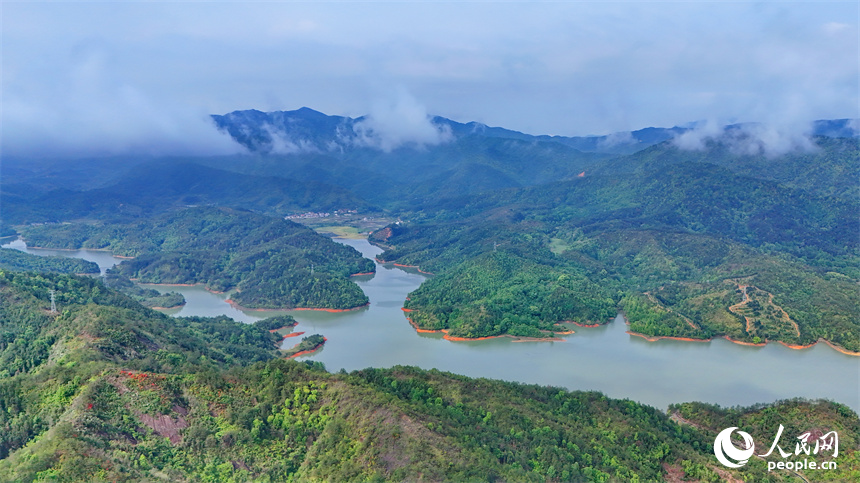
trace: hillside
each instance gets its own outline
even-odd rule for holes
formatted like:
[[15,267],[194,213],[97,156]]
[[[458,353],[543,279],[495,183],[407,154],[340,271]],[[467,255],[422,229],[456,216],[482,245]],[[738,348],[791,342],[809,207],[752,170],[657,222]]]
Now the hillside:
[[0,269],[15,271],[28,271],[73,274],[97,274],[101,271],[96,263],[80,259],[56,256],[44,257],[30,254],[9,248],[0,248]]
[[[87,190],[61,188],[44,191],[27,182],[4,182],[0,195],[4,206],[3,221],[8,224],[17,224],[49,221],[86,219],[125,220],[153,216],[173,209],[191,206],[222,206],[251,210],[277,216],[306,211],[334,211],[340,209],[371,211],[378,210],[361,197],[346,189],[310,179],[285,179],[271,173],[265,176],[248,175],[204,166],[196,162],[179,159],[167,160],[163,159],[133,165],[111,185]],[[117,165],[121,171],[123,164]]]
[[[375,233],[370,239],[386,249],[380,259],[415,266],[438,275],[409,296],[410,317],[422,329],[444,329],[474,337],[523,333],[522,324],[547,334],[554,323],[567,320],[601,324],[609,319],[597,308],[615,305],[624,310],[634,331],[653,336],[669,336],[705,339],[721,335],[750,343],[776,341],[805,346],[823,338],[853,352],[860,352],[860,315],[854,302],[858,295],[858,203],[850,195],[833,197],[824,181],[814,190],[804,190],[798,182],[786,183],[739,173],[745,169],[712,163],[708,157],[683,159],[669,166],[671,147],[662,146],[663,154],[622,175],[609,168],[576,179],[531,187],[439,200],[414,215],[414,222],[392,225]],[[834,161],[821,169],[856,169],[843,141],[822,141],[813,159]],[[574,280],[579,280],[575,301],[558,302]],[[553,307],[568,307],[559,313]]]
[[117,274],[146,283],[186,284],[203,283],[211,290],[222,291],[236,290],[232,297],[238,304],[254,308],[304,307],[345,309],[365,305],[368,300],[359,287],[349,280],[348,275],[375,271],[373,262],[363,258],[355,249],[335,242],[293,222],[236,210],[213,208],[187,208],[142,221],[122,224],[89,224],[81,223],[27,227],[21,230],[27,242],[40,246],[59,248],[104,248],[117,255],[133,257],[114,268]]
[[[426,480],[606,481],[665,480],[683,475],[701,481],[718,481],[727,475],[759,481],[785,481],[793,476],[783,471],[768,473],[764,461],[756,460],[737,472],[716,467],[711,442],[727,410],[700,404],[684,404],[672,409],[684,418],[681,425],[662,412],[633,402],[610,399],[593,392],[570,392],[553,388],[492,381],[406,367],[328,374],[318,365],[278,360],[268,330],[222,318],[170,318],[145,308],[88,278],[0,273],[0,323],[4,332],[22,334],[12,342],[4,338],[0,351],[6,374],[0,381],[0,479],[7,481],[120,481],[167,480],[171,481]],[[857,449],[860,433],[857,416],[844,406],[825,402],[789,401],[770,406],[731,410],[743,415],[743,430],[775,412],[792,431],[807,429],[811,421],[822,431],[838,431],[840,440],[839,468],[825,473],[828,479],[850,479],[858,473]],[[61,290],[60,315],[45,312],[47,288]]]

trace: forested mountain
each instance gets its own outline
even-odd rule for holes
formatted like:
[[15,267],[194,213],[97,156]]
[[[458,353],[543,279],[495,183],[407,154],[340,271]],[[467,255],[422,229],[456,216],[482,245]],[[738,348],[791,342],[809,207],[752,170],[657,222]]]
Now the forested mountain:
[[119,274],[146,283],[203,283],[212,290],[221,291],[236,289],[233,300],[244,306],[258,308],[282,308],[305,307],[345,309],[366,304],[368,300],[359,287],[348,279],[351,274],[375,271],[373,262],[364,258],[353,248],[334,242],[310,229],[292,222],[243,211],[220,208],[187,208],[133,223],[61,224],[33,226],[21,229],[25,239],[32,244],[57,248],[105,248],[118,255],[133,257],[113,269]]
[[[368,129],[373,129],[366,116],[355,118],[325,114],[306,107],[291,111],[262,112],[257,110],[234,111],[223,115],[212,115],[215,124],[248,150],[255,153],[278,154],[309,152],[341,153],[368,145]],[[450,140],[455,141],[470,137],[495,138],[539,143],[556,143],[579,151],[614,155],[631,154],[653,145],[661,143],[698,128],[700,123],[691,123],[685,126],[668,128],[648,127],[643,129],[606,135],[578,136],[570,137],[564,136],[532,135],[499,127],[492,127],[476,122],[461,123],[439,116],[431,116],[427,120],[442,132],[450,135]],[[808,134],[831,137],[854,137],[858,134],[851,119],[814,121]],[[729,129],[739,129],[756,125],[750,123],[725,126]]]
[[[415,324],[472,337],[515,333],[549,337],[554,323],[565,320],[606,322],[615,306],[625,309],[633,329],[647,334],[703,338],[725,335],[747,342],[776,340],[805,345],[823,338],[855,352],[860,349],[857,305],[858,256],[860,151],[857,137],[831,137],[854,133],[850,120],[818,121],[811,131],[827,135],[810,138],[805,149],[766,150],[752,125],[730,126],[692,150],[669,138],[690,134],[695,125],[671,130],[647,129],[621,137],[647,147],[631,155],[585,152],[583,143],[605,146],[609,139],[531,136],[500,128],[434,118],[429,121],[447,136],[436,145],[399,145],[386,150],[367,143],[366,118],[350,119],[303,109],[287,112],[237,111],[214,120],[254,155],[136,164],[116,185],[89,191],[33,191],[16,188],[5,194],[3,221],[90,218],[144,218],[191,203],[236,206],[279,216],[292,209],[382,209],[407,221],[378,232],[372,239],[386,248],[383,260],[419,266],[438,275],[419,289],[409,303]],[[148,254],[122,266],[125,275],[151,281],[204,281],[214,288],[239,287],[238,303],[273,307],[286,296],[290,305],[329,306],[295,294],[314,292],[327,301],[337,298],[331,290],[355,291],[340,271],[330,279],[321,261],[315,279],[305,278],[307,266],[289,257],[282,260],[253,248],[253,269],[248,257],[233,256],[225,267],[217,264],[190,268],[186,255]],[[21,228],[29,237],[52,229],[77,246],[96,235],[73,232],[86,224],[68,228]],[[269,293],[275,285],[261,280],[284,280],[290,290]],[[115,235],[109,245],[123,254],[124,235]],[[356,305],[364,300],[357,292],[347,298]],[[283,270],[296,262],[301,270]]]
[[0,269],[15,271],[26,271],[73,274],[97,274],[101,271],[96,263],[80,259],[56,256],[46,257],[33,255],[9,248],[0,248]]
[[179,159],[152,161],[134,165],[111,186],[88,190],[55,189],[45,192],[31,189],[31,183],[2,184],[3,221],[12,224],[91,218],[98,219],[130,219],[151,216],[179,207],[199,205],[225,206],[248,209],[280,216],[295,212],[313,211],[332,211],[340,209],[363,210],[375,210],[370,204],[346,189],[307,179],[299,180],[284,179],[274,175],[252,176],[213,168]]
[[855,176],[860,170],[860,139],[853,137],[836,138],[820,136],[813,138],[814,143],[809,150],[792,150],[778,155],[762,153],[758,142],[748,134],[738,133],[728,134],[705,142],[701,149],[682,149],[672,143],[661,143],[633,154],[594,166],[594,174],[615,175],[654,172],[662,170],[673,170],[677,165],[696,163],[712,164],[727,169],[740,176],[775,181],[786,187],[800,189],[817,196],[830,196],[854,199],[860,198],[860,189]]
[[[335,152],[349,150],[368,145],[368,129],[372,128],[365,116],[354,118],[326,114],[304,107],[293,111],[262,112],[255,110],[236,111],[223,115],[212,115],[217,126],[228,133],[240,144],[252,152],[271,154],[293,152]],[[540,135],[535,136],[499,127],[492,127],[476,122],[461,123],[439,116],[431,116],[428,121],[455,140],[470,137],[498,138],[531,142],[551,142],[561,144],[582,151],[614,154],[634,152],[655,143],[664,141],[686,131],[686,128],[649,128],[629,133],[619,133],[613,136],[596,136],[574,137]]]
[[[409,296],[410,318],[423,329],[446,329],[465,337],[524,333],[523,325],[545,331],[561,320],[596,323],[609,320],[601,314],[608,301],[624,309],[633,330],[653,336],[706,338],[723,335],[751,343],[775,340],[804,345],[823,338],[856,352],[860,349],[860,315],[857,304],[859,206],[851,182],[859,173],[856,140],[818,138],[817,151],[809,154],[794,153],[775,158],[733,154],[728,146],[716,144],[702,152],[681,151],[667,143],[600,165],[580,179],[440,200],[417,213],[412,223],[390,225],[371,238],[388,249],[379,257],[439,274]],[[791,169],[819,172],[816,184]],[[581,280],[576,297],[567,295],[574,280]]]
[[[440,480],[573,481],[643,481],[682,478],[713,482],[730,477],[764,481],[788,481],[795,476],[783,471],[767,472],[765,461],[754,458],[741,471],[722,469],[713,460],[713,438],[727,423],[766,441],[762,423],[776,413],[792,435],[811,429],[839,432],[839,468],[818,474],[842,482],[857,478],[860,424],[855,413],[843,405],[827,402],[786,401],[772,405],[728,410],[696,403],[674,405],[670,415],[632,401],[610,399],[600,394],[486,380],[406,367],[328,374],[318,365],[279,360],[267,324],[244,325],[225,318],[171,318],[150,310],[90,278],[0,272],[0,359],[5,376],[0,379],[0,478],[4,481],[308,481]],[[60,315],[47,314],[49,288],[57,290]],[[809,460],[824,461],[832,457],[822,452]]]

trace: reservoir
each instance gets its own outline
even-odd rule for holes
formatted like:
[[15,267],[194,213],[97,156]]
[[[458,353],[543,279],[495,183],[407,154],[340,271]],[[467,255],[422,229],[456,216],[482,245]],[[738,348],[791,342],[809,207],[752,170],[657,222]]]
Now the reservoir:
[[[562,387],[573,390],[598,390],[613,398],[627,398],[665,410],[670,403],[700,401],[728,406],[767,403],[794,397],[824,398],[845,404],[860,413],[860,358],[842,354],[822,343],[807,349],[794,350],[773,342],[763,347],[742,346],[719,338],[709,342],[690,342],[667,340],[652,342],[627,334],[623,318],[619,316],[608,325],[595,328],[575,328],[576,334],[563,336],[560,342],[516,342],[508,338],[469,342],[451,342],[442,339],[442,334],[419,334],[408,323],[401,308],[408,293],[417,288],[426,277],[413,270],[378,264],[376,275],[353,277],[370,299],[370,306],[353,311],[337,313],[313,311],[262,312],[236,310],[224,301],[230,294],[212,294],[201,287],[152,286],[161,291],[175,291],[183,294],[188,302],[182,308],[163,311],[175,316],[196,315],[204,316],[227,315],[239,321],[248,322],[287,312],[300,322],[295,331],[324,335],[329,340],[321,350],[300,358],[321,361],[330,372],[399,365],[412,365],[427,369],[434,368],[463,375]],[[94,261],[104,269],[121,261],[102,251],[28,249],[22,240],[5,245],[41,255],[72,256]],[[371,259],[382,251],[365,240],[339,239]],[[287,346],[297,343],[301,337],[285,339]]]

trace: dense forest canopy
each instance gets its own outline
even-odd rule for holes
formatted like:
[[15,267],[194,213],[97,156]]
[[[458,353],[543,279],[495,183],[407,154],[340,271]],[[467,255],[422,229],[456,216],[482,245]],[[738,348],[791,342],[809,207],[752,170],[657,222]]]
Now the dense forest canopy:
[[367,298],[348,277],[355,273],[373,272],[375,267],[372,261],[363,258],[355,249],[335,242],[295,223],[238,210],[199,207],[171,211],[153,218],[127,223],[81,223],[28,226],[21,229],[23,235],[30,244],[60,248],[105,248],[117,255],[134,257],[113,269],[116,275],[147,283],[185,284],[202,283],[216,291],[236,290],[232,297],[235,302],[251,308],[276,308],[313,307],[343,309],[367,304]]
[[[421,267],[438,275],[409,296],[410,319],[423,329],[445,329],[474,337],[503,334],[536,334],[560,321],[606,322],[610,317],[596,315],[599,307],[616,306],[623,310],[633,331],[652,336],[670,336],[704,339],[721,335],[751,343],[778,341],[804,346],[823,338],[853,352],[860,351],[860,313],[858,307],[859,204],[839,173],[858,173],[857,140],[819,138],[818,150],[809,154],[791,153],[777,159],[734,154],[720,143],[702,152],[688,153],[665,143],[603,165],[587,176],[533,187],[439,200],[425,209],[410,223],[393,224],[376,232],[370,240],[386,248],[380,259]],[[790,168],[814,162],[821,182],[804,186],[802,172],[789,177]],[[574,298],[559,302],[560,288],[552,288],[562,274],[566,281],[582,280]],[[838,194],[826,186],[827,179],[839,182]],[[502,270],[495,260],[505,256],[507,261]],[[480,290],[467,285],[473,279]],[[752,177],[758,170],[768,175]],[[772,164],[773,170],[758,169]]]
[[[786,401],[772,405],[728,410],[698,403],[676,405],[668,414],[628,400],[609,399],[602,394],[478,379],[408,367],[329,374],[318,364],[279,360],[270,326],[290,324],[289,318],[247,325],[224,318],[171,318],[148,309],[90,277],[0,272],[0,359],[4,372],[0,386],[0,479],[7,481],[137,481],[161,478],[177,481],[272,481],[315,480],[348,481],[394,480],[641,481],[665,479],[674,474],[701,481],[719,481],[728,475],[759,481],[790,481],[788,472],[768,472],[765,461],[754,459],[741,470],[724,470],[713,461],[712,438],[726,424],[736,425],[764,440],[762,423],[774,414],[794,433],[814,427],[840,433],[839,468],[818,474],[843,482],[857,477],[860,421],[848,407],[830,402]],[[47,314],[47,289],[58,290],[60,315]],[[832,457],[822,454],[810,458],[825,462]]]
[[[409,320],[420,329],[445,330],[452,339],[497,336],[552,338],[560,321],[602,325],[622,310],[633,332],[649,336],[700,339],[722,336],[751,345],[774,341],[803,346],[823,340],[846,352],[860,353],[860,190],[860,151],[848,119],[808,140],[811,149],[766,153],[741,125],[733,127],[689,150],[672,140],[688,128],[647,129],[630,133],[629,142],[612,145],[606,139],[540,136],[435,118],[450,130],[451,140],[438,145],[381,150],[336,138],[339,126],[354,121],[305,110],[276,114],[245,111],[214,119],[252,153],[246,155],[157,159],[123,157],[67,163],[44,160],[3,160],[0,236],[22,235],[31,245],[59,248],[101,248],[129,258],[100,279],[59,274],[98,272],[90,263],[0,250],[0,479],[12,481],[95,480],[259,481],[490,480],[515,481],[791,480],[789,472],[767,472],[766,461],[756,458],[741,470],[727,470],[713,461],[713,439],[720,430],[734,425],[766,441],[776,414],[794,438],[805,431],[839,431],[839,468],[816,476],[837,481],[860,480],[860,418],[844,405],[822,401],[786,401],[746,408],[719,408],[704,403],[678,402],[668,412],[594,393],[483,380],[407,367],[328,374],[319,363],[281,360],[321,346],[324,333],[306,337],[291,352],[278,350],[279,330],[297,323],[286,315],[246,325],[224,317],[169,317],[144,307],[181,305],[181,297],[142,288],[134,282],[204,284],[213,291],[231,291],[232,302],[252,308],[299,307],[349,309],[369,302],[349,276],[374,271],[375,264],[360,254],[283,217],[302,212],[336,226],[340,212],[365,221],[382,214],[396,221],[370,235],[370,241],[385,250],[378,258],[434,273],[404,303]],[[272,147],[272,129],[289,129],[316,148],[278,155]],[[55,291],[59,313],[50,313],[50,290]]]

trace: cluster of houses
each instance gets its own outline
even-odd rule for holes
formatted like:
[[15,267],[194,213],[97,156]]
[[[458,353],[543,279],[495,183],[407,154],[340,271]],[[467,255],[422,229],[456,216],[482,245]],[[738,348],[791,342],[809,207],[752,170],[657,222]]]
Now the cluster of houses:
[[307,212],[299,214],[294,214],[286,216],[285,219],[300,219],[323,218],[333,216],[337,217],[342,216],[346,216],[354,214],[357,214],[357,210],[335,210],[334,213],[326,212]]

